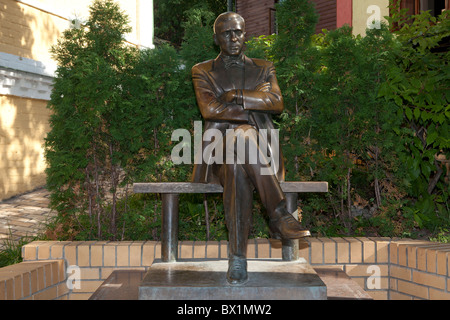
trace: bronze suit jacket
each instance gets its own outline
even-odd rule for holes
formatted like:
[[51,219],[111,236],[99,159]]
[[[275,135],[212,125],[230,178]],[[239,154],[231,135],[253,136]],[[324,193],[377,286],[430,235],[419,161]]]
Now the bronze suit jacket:
[[[243,88],[236,87],[236,82],[231,81],[229,74],[231,69],[227,69],[221,55],[215,59],[197,64],[192,69],[192,78],[198,106],[205,121],[204,130],[211,129],[219,129],[224,135],[227,128],[231,129],[243,124],[250,124],[258,129],[267,129],[269,149],[271,142],[270,130],[274,128],[271,114],[277,114],[283,111],[283,101],[280,89],[276,78],[275,69],[272,62],[259,59],[252,59],[243,55],[244,66],[243,71],[245,80],[239,85]],[[203,160],[201,164],[195,164],[192,179],[195,182],[219,183],[218,171],[219,167],[217,164],[207,164]],[[238,103],[224,103],[218,99],[224,93],[234,89],[240,89],[241,96]],[[284,167],[282,153],[279,149],[279,169],[276,174],[279,181],[284,181]],[[255,90],[257,86],[266,82],[270,83],[270,89],[266,92]],[[202,152],[210,142],[205,140],[202,145]]]

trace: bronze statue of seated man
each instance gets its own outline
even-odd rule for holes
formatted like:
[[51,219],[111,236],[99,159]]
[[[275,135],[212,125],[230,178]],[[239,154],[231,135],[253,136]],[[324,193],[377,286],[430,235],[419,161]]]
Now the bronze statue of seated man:
[[[192,69],[192,78],[198,105],[205,122],[205,130],[219,130],[227,143],[222,143],[228,161],[215,161],[216,155],[205,156],[205,148],[211,148],[210,144],[219,141],[204,141],[202,146],[203,162],[194,166],[193,182],[216,183],[221,184],[224,190],[223,195],[225,218],[229,236],[229,264],[227,278],[230,284],[244,284],[247,280],[247,246],[252,218],[253,193],[256,188],[270,219],[269,228],[272,237],[279,239],[295,239],[311,235],[286,209],[286,200],[278,182],[284,180],[284,169],[283,158],[276,138],[272,115],[281,113],[284,107],[273,64],[265,60],[248,58],[243,52],[245,37],[245,22],[241,16],[233,12],[227,12],[218,16],[214,24],[214,42],[222,49],[217,58],[197,64]],[[248,161],[256,151],[258,155],[256,161]],[[262,141],[265,148],[261,151]]]

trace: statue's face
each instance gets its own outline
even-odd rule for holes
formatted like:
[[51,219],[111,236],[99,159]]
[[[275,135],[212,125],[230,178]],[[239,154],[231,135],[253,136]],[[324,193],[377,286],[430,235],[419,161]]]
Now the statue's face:
[[220,22],[216,25],[216,33],[214,36],[215,43],[220,47],[223,54],[230,56],[237,56],[241,53],[244,46],[245,34],[244,30],[245,24],[243,20],[236,17],[231,18]]

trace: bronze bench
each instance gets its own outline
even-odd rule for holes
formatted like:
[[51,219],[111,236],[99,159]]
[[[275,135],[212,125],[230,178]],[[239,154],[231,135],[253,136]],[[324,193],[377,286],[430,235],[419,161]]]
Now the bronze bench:
[[[165,262],[172,262],[177,260],[178,256],[178,230],[179,208],[179,194],[184,193],[223,193],[222,185],[202,183],[180,182],[156,182],[154,183],[134,183],[133,188],[134,193],[158,193],[162,194],[162,218],[161,241],[161,259]],[[297,205],[298,193],[314,192],[328,192],[328,182],[281,182],[280,185],[286,197],[287,203],[287,208],[297,219]],[[290,240],[282,240],[282,256],[283,260],[294,260],[298,258],[298,241]]]

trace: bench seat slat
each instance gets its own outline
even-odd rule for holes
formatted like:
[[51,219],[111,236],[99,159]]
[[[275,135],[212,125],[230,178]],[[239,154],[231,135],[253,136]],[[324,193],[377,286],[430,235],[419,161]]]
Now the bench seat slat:
[[[134,193],[210,193],[223,193],[223,187],[217,184],[182,182],[155,182],[153,183],[133,183],[133,189]],[[328,182],[306,181],[304,182],[281,182],[280,185],[284,193],[285,192],[299,193],[308,192],[328,192]]]

